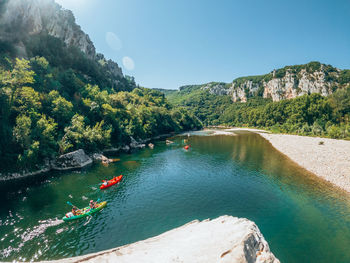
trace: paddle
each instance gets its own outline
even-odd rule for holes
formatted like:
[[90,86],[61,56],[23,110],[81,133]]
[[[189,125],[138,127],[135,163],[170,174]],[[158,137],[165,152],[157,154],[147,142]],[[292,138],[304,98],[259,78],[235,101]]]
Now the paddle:
[[68,206],[69,205],[74,206],[70,201],[67,201]]
[[[67,201],[67,205],[68,204],[72,206],[75,206],[69,201]],[[96,201],[97,204],[101,199],[99,197]],[[80,210],[79,208],[78,210]]]
[[[74,205],[69,201],[67,201],[67,205],[68,204],[74,207]],[[76,212],[77,211],[79,211],[81,214],[81,209],[77,208]]]

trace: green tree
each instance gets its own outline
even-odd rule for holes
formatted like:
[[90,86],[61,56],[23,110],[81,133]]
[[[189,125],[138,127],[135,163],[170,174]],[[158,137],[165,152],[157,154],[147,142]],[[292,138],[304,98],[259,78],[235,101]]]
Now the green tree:
[[42,105],[41,106],[40,96],[38,92],[36,92],[32,87],[23,87],[17,90],[16,94],[16,98],[14,104],[14,108],[20,113],[27,113],[33,118],[37,118]]
[[34,134],[35,139],[40,143],[40,146],[41,156],[45,158],[46,157],[50,157],[54,156],[57,151],[57,144],[56,140],[57,132],[57,124],[52,118],[44,116],[43,114],[37,123],[37,124],[33,132]]
[[25,149],[29,147],[31,143],[31,127],[32,123],[31,119],[27,116],[23,115],[19,115],[16,119],[16,125],[13,130],[13,135],[15,140],[21,147]]
[[73,104],[64,98],[60,96],[59,97],[53,100],[52,103],[52,113],[54,117],[61,126],[65,126],[68,121],[70,120],[73,114]]
[[12,106],[14,100],[14,96],[17,90],[18,89],[26,85],[35,83],[34,82],[34,71],[31,70],[28,60],[16,58],[14,67],[12,70],[8,71],[2,69],[0,72],[0,79],[2,87],[7,96],[8,94],[10,107]]

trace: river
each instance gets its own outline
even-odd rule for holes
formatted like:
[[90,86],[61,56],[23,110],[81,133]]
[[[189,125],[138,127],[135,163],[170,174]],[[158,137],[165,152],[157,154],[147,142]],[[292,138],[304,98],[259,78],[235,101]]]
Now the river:
[[[132,154],[120,154],[120,160],[106,167],[101,164],[95,164],[81,171],[65,172],[54,172],[44,175],[12,181],[0,182],[0,261],[29,261],[57,259],[91,253],[119,246],[154,236],[184,224],[195,219],[215,218],[222,215],[229,215],[248,218],[256,223],[268,242],[273,253],[283,262],[350,262],[350,199],[347,194],[309,173],[292,162],[273,148],[266,140],[256,134],[248,132],[238,132],[236,136],[211,136],[206,132],[195,132],[188,139],[192,147],[188,152],[183,149],[182,140],[187,137],[178,136],[172,139],[176,142],[167,146],[164,141],[155,142],[154,150],[147,148]],[[69,201],[79,207],[87,206],[89,200],[98,198],[108,201],[107,207],[91,217],[68,223],[64,223],[61,219],[71,207],[65,202]],[[119,184],[103,191],[98,189],[102,179],[114,177],[122,173],[125,177]]]

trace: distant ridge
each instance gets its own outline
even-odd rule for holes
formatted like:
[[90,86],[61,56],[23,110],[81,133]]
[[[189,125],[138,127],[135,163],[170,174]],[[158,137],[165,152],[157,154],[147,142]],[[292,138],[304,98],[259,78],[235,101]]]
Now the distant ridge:
[[180,86],[178,93],[187,93],[197,89],[208,90],[210,94],[219,95],[226,95],[230,96],[233,102],[241,101],[246,102],[248,98],[255,97],[271,98],[274,101],[293,98],[307,94],[318,93],[324,96],[330,95],[339,88],[343,88],[350,83],[350,70],[341,70],[330,65],[323,64],[319,62],[312,62],[301,65],[286,66],[283,68],[274,70],[267,74],[261,75],[241,77],[235,79],[230,83],[216,82],[212,82],[205,84]]

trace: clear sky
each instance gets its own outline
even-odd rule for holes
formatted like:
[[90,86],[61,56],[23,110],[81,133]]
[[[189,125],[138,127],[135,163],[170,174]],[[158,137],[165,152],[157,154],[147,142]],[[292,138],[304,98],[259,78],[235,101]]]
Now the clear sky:
[[293,0],[288,1],[280,0],[157,0],[55,0],[64,7],[73,11],[77,22],[93,41],[98,52],[115,61],[122,67],[125,74],[134,76],[138,84],[151,88],[175,89],[182,85],[206,83],[212,81],[231,82],[234,78],[242,76],[264,74],[286,65],[301,64],[313,61],[319,61],[340,68],[350,69],[350,0]]

